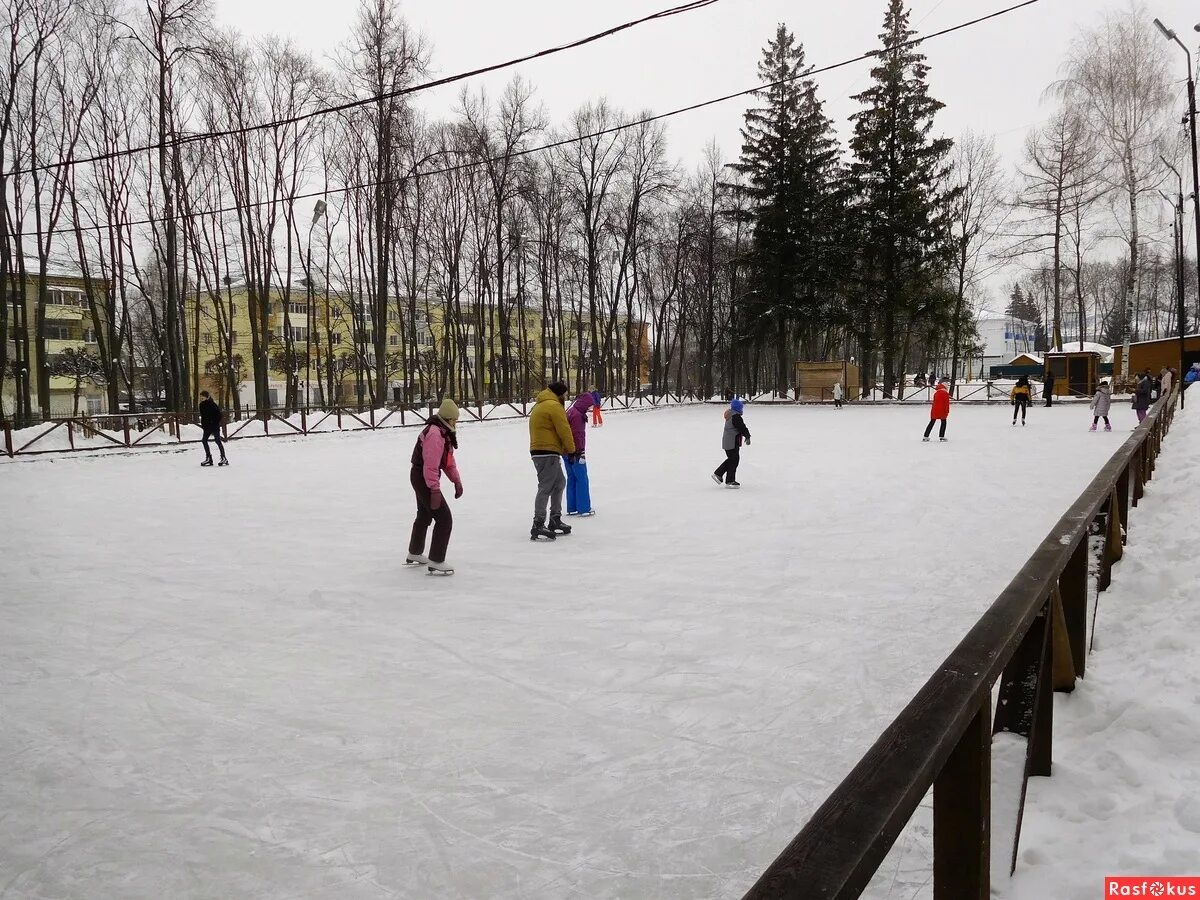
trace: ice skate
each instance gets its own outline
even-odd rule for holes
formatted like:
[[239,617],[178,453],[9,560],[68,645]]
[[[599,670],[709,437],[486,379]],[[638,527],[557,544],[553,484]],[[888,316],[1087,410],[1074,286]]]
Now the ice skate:
[[229,462],[227,458],[223,458],[218,462],[218,467],[228,466]]
[[1022,427],[1025,427],[1026,423],[1026,422],[1023,418],[1021,422]]
[[939,442],[947,442],[948,440],[948,438],[944,437],[940,437],[939,440]]
[[1096,432],[1097,430],[1097,425],[1098,424],[1094,423],[1090,426],[1089,431],[1092,432]]
[[1112,432],[1112,427],[1110,423],[1106,423],[1104,431],[1108,432]]
[[592,517],[596,515],[596,511],[593,507],[593,509],[586,511],[578,512],[573,515],[583,518]]
[[439,575],[446,576],[454,574],[454,567],[444,561],[438,562],[430,560],[427,565],[428,574],[433,575]]
[[534,518],[530,534],[530,541],[546,540],[553,541],[557,538],[554,533],[545,527],[545,520],[542,518]]
[[726,489],[740,489],[741,486],[739,482],[735,481],[730,481],[725,484]]
[[723,483],[721,476],[715,473],[711,475],[712,480],[718,485],[722,485]]
[[410,553],[407,554],[405,561],[405,566],[426,566],[430,563],[429,559],[422,554]]
[[930,442],[930,437],[926,436],[922,438],[922,442]]
[[571,534],[572,528],[562,522],[560,516],[551,516],[547,524],[547,529],[556,535],[567,535]]
[[211,467],[215,464],[212,459],[207,459],[201,463],[201,467]]

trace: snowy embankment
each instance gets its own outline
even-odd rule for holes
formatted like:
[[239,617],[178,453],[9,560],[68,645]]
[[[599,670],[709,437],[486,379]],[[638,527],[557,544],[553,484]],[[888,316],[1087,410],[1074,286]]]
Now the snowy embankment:
[[[465,483],[449,554],[459,574],[440,580],[401,567],[413,510],[408,474],[412,429],[231,444],[229,469],[199,469],[201,452],[49,457],[0,468],[0,521],[20,525],[0,529],[0,883],[12,896],[136,900],[167,897],[516,898],[725,898],[742,894],[981,615],[1134,424],[1116,410],[1117,433],[1089,433],[1086,409],[1031,409],[1029,427],[1010,427],[1006,408],[954,408],[947,443],[921,443],[924,409],[749,406],[739,492],[715,487],[708,475],[720,460],[721,409],[707,406],[612,416],[588,438],[596,515],[553,545],[528,542],[534,484],[524,421],[461,425],[458,459]],[[883,897],[898,869],[881,873]]]
[[1091,900],[1102,895],[1105,875],[1200,876],[1200,605],[1200,548],[1194,523],[1200,504],[1200,416],[1191,409],[1177,418],[1144,499],[1133,513],[1124,558],[1114,570],[1111,589],[1100,596],[1095,642],[1085,678],[1071,695],[1055,695],[1053,777],[1030,780],[1017,873],[1010,883],[997,885],[1006,900]]

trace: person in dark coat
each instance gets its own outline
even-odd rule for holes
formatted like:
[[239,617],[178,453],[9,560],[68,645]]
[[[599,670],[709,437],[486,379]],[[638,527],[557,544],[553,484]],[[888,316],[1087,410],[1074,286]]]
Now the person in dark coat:
[[743,420],[744,402],[736,397],[725,412],[725,422],[722,434],[722,448],[726,454],[726,459],[712,474],[713,480],[719,485],[724,483],[725,487],[735,489],[740,488],[740,484],[736,479],[737,471],[740,461],[740,449],[743,443],[748,447],[751,442],[751,435]]
[[209,446],[210,437],[215,441],[220,457],[219,466],[225,466],[229,465],[224,449],[220,431],[223,417],[223,412],[219,406],[211,397],[208,391],[201,391],[200,395],[202,399],[198,407],[202,432],[202,442],[206,458],[200,465],[208,467],[214,464]]
[[1051,407],[1054,394],[1055,374],[1051,371],[1046,373],[1044,381],[1044,386],[1043,388],[1045,399],[1044,407]]
[[1136,412],[1139,423],[1143,422],[1152,403],[1153,380],[1148,374],[1139,374],[1132,405]]

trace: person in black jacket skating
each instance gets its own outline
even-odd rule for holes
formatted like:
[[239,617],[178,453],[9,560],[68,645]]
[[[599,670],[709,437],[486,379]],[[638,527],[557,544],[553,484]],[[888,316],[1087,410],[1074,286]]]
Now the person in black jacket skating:
[[202,399],[198,408],[202,430],[202,442],[206,457],[201,466],[213,466],[213,461],[209,446],[209,438],[215,440],[220,457],[219,466],[225,466],[229,464],[226,457],[220,431],[223,416],[223,412],[207,391],[201,391],[200,395]]

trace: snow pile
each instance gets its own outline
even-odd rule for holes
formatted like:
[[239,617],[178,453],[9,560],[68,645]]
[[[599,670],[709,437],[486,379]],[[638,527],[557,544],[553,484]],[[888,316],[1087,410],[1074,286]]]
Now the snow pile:
[[1105,875],[1200,875],[1200,652],[1200,553],[1194,521],[1200,505],[1200,416],[1190,410],[1176,420],[1143,503],[1133,512],[1125,558],[1115,569],[1111,589],[1100,596],[1095,645],[1087,666],[1087,676],[1071,695],[1055,695],[1053,777],[1030,780],[1017,872],[1011,882],[994,885],[1006,900],[1092,900],[1102,895]]
[[[1013,429],[1007,408],[955,408],[946,444],[920,442],[925,409],[751,405],[745,414],[754,442],[742,452],[741,492],[717,488],[708,475],[721,459],[722,409],[707,405],[611,417],[588,435],[588,460],[598,514],[552,545],[528,542],[535,486],[525,421],[461,423],[458,459],[467,492],[453,506],[452,579],[401,568],[414,507],[408,479],[413,429],[232,442],[229,468],[199,468],[202,451],[20,459],[0,473],[0,530],[0,892],[25,898],[380,898],[727,898],[743,894],[985,610],[1126,434],[1089,433],[1086,409],[1031,409],[1029,427]],[[908,898],[930,876],[927,858],[883,889]]]

